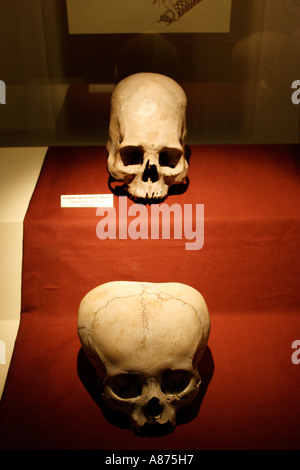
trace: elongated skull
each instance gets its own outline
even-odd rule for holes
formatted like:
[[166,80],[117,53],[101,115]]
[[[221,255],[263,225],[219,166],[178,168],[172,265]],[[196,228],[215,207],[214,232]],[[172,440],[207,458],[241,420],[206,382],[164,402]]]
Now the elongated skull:
[[107,405],[113,410],[125,412],[130,417],[132,429],[139,433],[144,425],[162,425],[168,423],[175,427],[177,410],[184,405],[190,404],[196,397],[201,381],[198,370],[198,365],[207,344],[210,327],[210,320],[206,304],[200,293],[193,288],[179,283],[152,283],[117,281],[100,285],[88,293],[81,302],[78,315],[78,333],[84,350],[94,366],[104,389],[103,397]]
[[187,180],[188,166],[185,143],[186,133],[186,96],[182,88],[172,79],[164,75],[152,73],[139,73],[129,76],[118,83],[112,95],[111,104],[111,113],[109,129],[109,139],[107,143],[108,159],[107,163],[108,171],[113,181],[122,182],[124,190],[130,198],[136,201],[147,203],[158,202],[163,200],[167,197],[170,187],[185,186]]

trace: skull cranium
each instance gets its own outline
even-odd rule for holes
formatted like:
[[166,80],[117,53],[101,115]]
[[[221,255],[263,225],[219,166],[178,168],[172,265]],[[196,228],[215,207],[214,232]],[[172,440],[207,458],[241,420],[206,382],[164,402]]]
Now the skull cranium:
[[198,371],[198,365],[207,344],[210,327],[210,320],[206,304],[200,293],[191,287],[180,283],[152,283],[116,281],[98,286],[87,294],[81,302],[78,315],[78,333],[84,350],[94,366],[104,390],[103,397],[106,403],[111,409],[124,412],[129,416],[132,429],[138,432],[146,425],[176,425],[176,415],[179,408],[192,402],[197,395],[201,381]]
[[185,143],[186,135],[186,96],[182,88],[172,79],[164,75],[152,73],[137,73],[126,78],[117,84],[112,95],[111,104],[111,113],[107,146],[108,155],[107,166],[112,181],[122,182],[124,190],[130,198],[136,201],[146,203],[159,202],[165,199],[168,195],[170,187],[187,186],[188,163]]

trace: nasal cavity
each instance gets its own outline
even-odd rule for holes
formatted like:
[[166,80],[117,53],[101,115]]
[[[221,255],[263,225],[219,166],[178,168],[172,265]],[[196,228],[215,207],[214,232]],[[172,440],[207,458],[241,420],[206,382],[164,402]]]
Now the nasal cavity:
[[150,399],[150,400],[147,404],[145,411],[145,415],[151,417],[155,417],[161,414],[162,410],[163,410],[159,402],[159,399],[155,397],[154,397]]
[[153,183],[157,181],[158,181],[159,177],[156,165],[153,164],[151,165],[148,160],[146,164],[146,165],[142,178],[143,181],[146,182],[150,179]]

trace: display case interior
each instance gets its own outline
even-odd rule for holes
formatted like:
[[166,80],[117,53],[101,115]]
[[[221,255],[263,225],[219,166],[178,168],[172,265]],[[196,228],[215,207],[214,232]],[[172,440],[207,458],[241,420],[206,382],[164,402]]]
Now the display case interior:
[[[300,43],[300,0],[195,0],[127,1],[126,16],[120,14],[125,1],[106,2],[75,0],[13,0],[0,3],[0,150],[1,176],[0,236],[1,254],[0,368],[1,396],[0,416],[0,449],[126,450],[299,449],[300,342],[299,337],[299,277],[300,187],[299,183]],[[155,427],[140,433],[145,424],[172,424],[172,429]],[[131,92],[124,98],[124,82]],[[139,89],[141,76],[148,82]]]
[[[172,32],[173,23],[160,32],[156,21],[151,32],[137,28],[138,20],[133,11],[129,27],[133,32],[96,34],[93,29],[78,33],[72,33],[70,15],[65,1],[12,0],[1,4],[1,78],[6,84],[7,106],[2,106],[0,117],[1,131],[0,140],[2,146],[41,145],[102,145],[106,143],[108,124],[110,95],[115,84],[125,76],[138,72],[158,72],[174,78],[186,91],[189,104],[188,113],[189,143],[298,143],[299,107],[292,102],[292,83],[299,78],[299,1],[293,0],[227,1],[230,6],[227,31],[189,32],[188,26],[184,33]],[[208,0],[203,0],[186,15],[194,16],[197,7],[200,11]],[[85,7],[78,14],[82,24],[89,8]],[[116,30],[121,21],[115,11],[113,19]],[[223,11],[215,7],[214,13],[216,21]],[[158,5],[151,5],[158,15]]]

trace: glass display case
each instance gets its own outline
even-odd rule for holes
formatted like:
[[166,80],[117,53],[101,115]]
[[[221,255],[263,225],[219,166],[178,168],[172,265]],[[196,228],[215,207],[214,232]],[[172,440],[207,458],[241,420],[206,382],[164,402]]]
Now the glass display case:
[[299,49],[299,0],[261,0],[257,1],[221,0],[202,0],[198,2],[185,2],[187,11],[170,24],[160,18],[177,2],[127,1],[125,11],[119,11],[120,1],[111,6],[106,2],[72,0],[68,1],[27,0],[0,1],[1,16],[0,45],[1,62],[0,79],[6,83],[6,105],[0,108],[0,146],[43,145],[76,145],[105,144],[107,137],[110,93],[119,79],[136,72],[150,71],[169,75],[183,85],[188,97],[189,143],[298,143],[299,100],[292,101],[292,84],[300,78]]
[[[196,450],[199,461],[204,449],[299,449],[300,386],[299,293],[300,266],[299,251],[300,213],[299,158],[300,76],[300,0],[25,0],[0,0],[0,234],[1,256],[0,343],[0,449],[22,449],[151,450]],[[158,330],[168,351],[168,336],[176,345],[169,348],[178,363],[178,353],[174,309],[164,309],[164,302],[175,301],[181,318],[184,312],[196,313],[191,299],[163,291],[146,291],[145,284],[177,283],[195,288],[206,300],[211,321],[211,331],[206,349],[198,343],[185,353],[194,367],[199,356],[199,378],[169,363],[154,376],[150,365],[148,374],[135,366],[121,367],[117,376],[106,374],[123,404],[127,398],[129,408],[148,383],[161,383],[158,396],[177,402],[193,379],[197,387],[197,398],[187,410],[184,406],[173,432],[164,433],[156,428],[143,437],[134,433],[120,416],[105,408],[97,375],[80,343],[78,331],[87,327],[77,323],[78,305],[88,291],[112,281],[142,284],[143,294],[119,295],[103,301],[108,313],[116,302],[125,319],[117,333],[121,339],[137,323],[126,297],[138,299],[143,349],[151,332],[145,298],[161,312],[166,311],[172,320]],[[106,148],[109,130],[112,92],[123,78],[139,72],[154,72],[173,78],[180,86],[180,100],[158,99],[165,83],[175,83],[164,76],[159,93],[147,87],[148,121],[113,112],[110,148]],[[111,343],[112,371],[125,350],[115,336]],[[162,412],[158,397],[151,396],[156,404],[146,422],[152,425]],[[165,127],[151,115],[163,102],[171,105],[164,107]],[[121,118],[131,122],[129,144],[121,131]],[[146,353],[154,364],[169,356],[157,349],[155,359],[150,347]],[[97,309],[87,313],[87,323],[98,328]],[[127,338],[129,356],[136,360],[135,343]],[[193,337],[195,328],[186,328],[185,316],[178,324]],[[187,134],[185,147],[185,93],[187,98]],[[161,145],[161,134],[172,137]],[[130,375],[136,385],[132,397]],[[113,102],[122,103],[122,91]],[[178,132],[161,132],[170,126]],[[85,342],[92,345],[89,332]],[[135,142],[131,135],[143,136]],[[111,362],[104,360],[99,370]],[[162,185],[157,193],[152,187]]]

